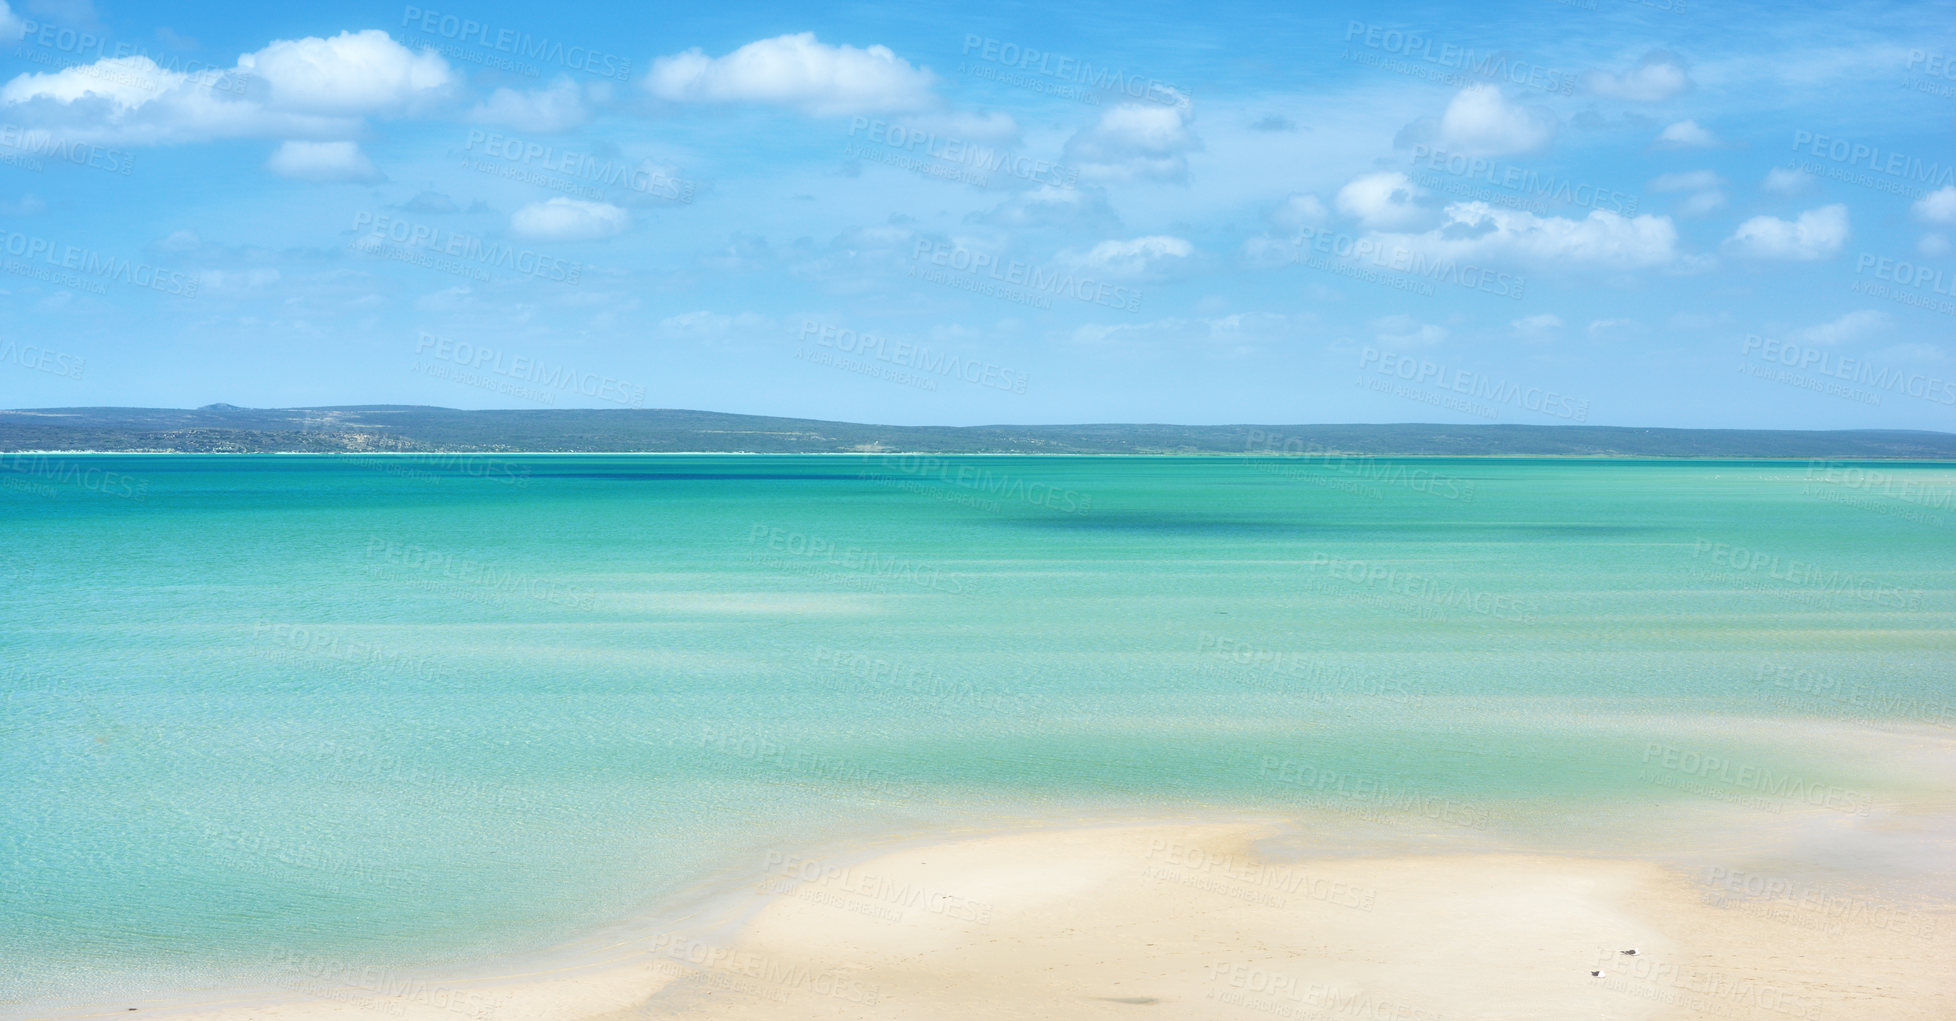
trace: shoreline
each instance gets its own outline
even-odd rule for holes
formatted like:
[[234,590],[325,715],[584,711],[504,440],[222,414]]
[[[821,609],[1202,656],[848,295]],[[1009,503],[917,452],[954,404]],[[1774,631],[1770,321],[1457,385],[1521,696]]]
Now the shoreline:
[[[1708,879],[1651,853],[1614,856],[1517,847],[1452,845],[1435,829],[1356,849],[1335,818],[1214,809],[1168,815],[1003,819],[859,836],[723,869],[656,911],[528,955],[443,971],[344,966],[321,958],[287,960],[284,977],[262,987],[140,1004],[141,1015],[222,1021],[330,1021],[388,1017],[430,1021],[624,1021],[643,1018],[1125,1016],[1137,1005],[1166,1006],[1175,1017],[1341,1017],[1428,1021],[1508,1010],[1508,1016],[1663,1017],[1752,1016],[1754,1008],[1799,1016],[1852,1016],[1876,996],[1883,1018],[1956,1017],[1956,978],[1938,966],[1956,952],[1956,911],[1949,903],[1899,916],[1848,894],[1821,895],[1762,871],[1716,870]],[[52,1018],[127,1016],[134,999],[29,1016]]]

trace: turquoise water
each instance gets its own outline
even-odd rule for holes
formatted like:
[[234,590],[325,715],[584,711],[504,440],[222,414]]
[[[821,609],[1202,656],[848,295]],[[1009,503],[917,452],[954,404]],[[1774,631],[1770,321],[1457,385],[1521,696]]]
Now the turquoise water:
[[653,909],[705,877],[758,865],[766,847],[1003,815],[1209,806],[1328,812],[1484,837],[1599,845],[1688,812],[1866,815],[1943,793],[1945,783],[1804,735],[1956,727],[1956,470],[1944,466],[1488,460],[631,456],[319,457],[77,455],[0,462],[0,649],[6,711],[0,730],[0,1004],[244,981],[284,954],[378,961],[467,961],[532,950]]

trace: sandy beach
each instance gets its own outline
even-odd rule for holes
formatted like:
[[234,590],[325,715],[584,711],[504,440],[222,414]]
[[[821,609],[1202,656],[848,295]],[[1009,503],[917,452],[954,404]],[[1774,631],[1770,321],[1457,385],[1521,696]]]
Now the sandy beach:
[[[1743,869],[1688,870],[1641,861],[1514,853],[1331,854],[1293,821],[1270,818],[1185,818],[916,837],[819,855],[770,853],[750,881],[676,923],[565,949],[524,972],[490,979],[343,968],[326,961],[289,961],[288,997],[143,1008],[144,1015],[232,1021],[503,1018],[622,1021],[634,1018],[1362,1018],[1367,1019],[1876,1017],[1929,1019],[1956,1016],[1956,978],[1943,966],[1956,950],[1953,915]],[[106,1005],[94,1016],[127,1016],[128,1007]]]

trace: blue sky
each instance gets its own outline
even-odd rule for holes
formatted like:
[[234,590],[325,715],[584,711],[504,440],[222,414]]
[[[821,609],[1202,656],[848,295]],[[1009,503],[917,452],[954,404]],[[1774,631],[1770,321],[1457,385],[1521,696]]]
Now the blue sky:
[[0,23],[0,407],[399,404],[463,407],[676,407],[880,422],[1428,422],[1810,428],[1956,428],[1956,21],[1948,4],[1776,6],[1670,0],[1291,10],[1240,4],[845,5],[819,13],[797,5],[229,5],[9,0]]

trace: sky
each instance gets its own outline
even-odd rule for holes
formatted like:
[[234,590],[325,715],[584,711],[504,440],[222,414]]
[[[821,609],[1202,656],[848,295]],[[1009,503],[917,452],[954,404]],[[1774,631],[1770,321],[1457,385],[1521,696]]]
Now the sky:
[[1761,5],[1718,0],[1582,0],[1395,7],[1211,3],[768,4],[232,4],[6,0],[0,27],[0,407],[419,404],[463,408],[680,408],[895,424],[1407,422],[1956,430],[1956,14],[1948,4]]

